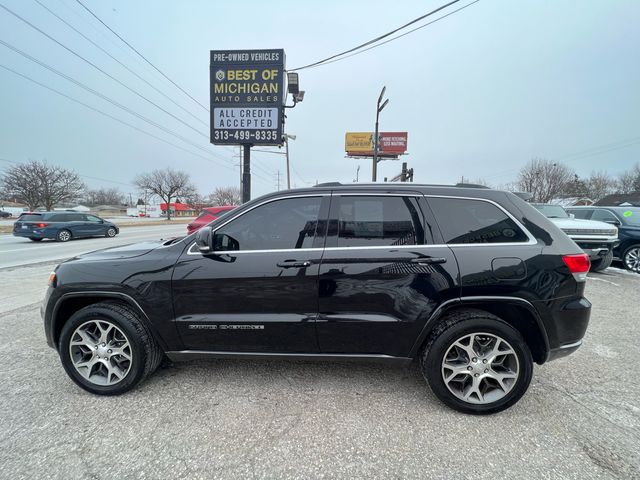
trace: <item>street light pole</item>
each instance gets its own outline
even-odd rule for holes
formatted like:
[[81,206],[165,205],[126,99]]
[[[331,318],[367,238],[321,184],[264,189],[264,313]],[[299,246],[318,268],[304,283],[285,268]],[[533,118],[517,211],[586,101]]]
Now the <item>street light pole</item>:
[[287,189],[291,189],[290,174],[290,170],[289,149],[289,139],[294,140],[296,139],[296,135],[285,134],[285,151],[286,157],[287,179]]
[[377,168],[379,149],[379,115],[381,111],[385,108],[389,101],[387,98],[381,106],[381,104],[384,94],[386,90],[386,86],[384,86],[380,94],[377,102],[376,113],[375,129],[374,138],[374,147],[372,169],[372,181],[376,183],[377,177]]

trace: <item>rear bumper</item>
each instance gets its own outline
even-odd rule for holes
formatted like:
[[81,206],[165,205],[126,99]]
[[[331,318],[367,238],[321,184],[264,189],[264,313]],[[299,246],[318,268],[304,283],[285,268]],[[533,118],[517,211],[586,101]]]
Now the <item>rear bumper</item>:
[[589,323],[592,305],[585,297],[574,297],[572,298],[556,299],[550,304],[546,306],[548,315],[542,316],[547,319],[546,324],[549,340],[549,345],[550,349],[547,361],[554,360],[569,355],[579,348],[581,344]]
[[50,231],[43,229],[38,230],[31,230],[27,231],[15,230],[12,232],[14,236],[18,237],[31,238],[52,239],[55,239],[55,234]]

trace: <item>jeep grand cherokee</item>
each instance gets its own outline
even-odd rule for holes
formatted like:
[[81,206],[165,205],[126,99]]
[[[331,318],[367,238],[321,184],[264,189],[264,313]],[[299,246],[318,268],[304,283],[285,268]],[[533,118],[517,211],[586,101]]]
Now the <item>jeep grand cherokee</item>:
[[540,364],[571,353],[580,346],[588,323],[591,305],[583,296],[589,260],[576,244],[538,211],[513,194],[486,189],[419,185],[330,185],[279,192],[250,201],[191,235],[174,241],[117,247],[79,256],[59,265],[52,275],[42,310],[48,344],[57,349],[66,372],[77,385],[95,394],[120,394],[134,387],[156,369],[165,355],[173,361],[200,358],[271,358],[369,360],[403,363],[418,359],[424,376],[437,397],[452,408],[469,413],[495,413],[519,401],[529,386],[534,362]]

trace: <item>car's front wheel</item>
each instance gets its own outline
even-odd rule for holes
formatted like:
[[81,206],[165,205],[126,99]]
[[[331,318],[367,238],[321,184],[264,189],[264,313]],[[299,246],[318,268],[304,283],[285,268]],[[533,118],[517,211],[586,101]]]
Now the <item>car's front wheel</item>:
[[613,259],[613,251],[609,249],[609,252],[604,256],[596,259],[591,262],[591,271],[598,272],[602,271],[609,267],[612,263]]
[[528,346],[518,331],[499,318],[486,312],[477,310],[466,310],[449,314],[434,331],[429,339],[421,357],[422,372],[435,395],[448,406],[461,412],[475,414],[489,414],[504,410],[515,404],[525,394],[531,380],[533,368],[533,360]]
[[157,368],[162,358],[162,352],[149,331],[135,312],[125,305],[110,303],[100,303],[85,307],[74,314],[63,327],[60,337],[58,350],[64,367],[70,378],[82,388],[92,393],[104,395],[114,395],[123,393],[133,388]]
[[113,227],[109,227],[106,231],[105,236],[108,237],[115,237],[117,233],[116,229]]
[[626,250],[623,255],[622,259],[626,269],[639,273],[640,273],[640,245],[633,245]]
[[72,237],[72,235],[70,231],[65,229],[61,229],[58,233],[57,232],[56,239],[61,242],[65,242],[69,241]]

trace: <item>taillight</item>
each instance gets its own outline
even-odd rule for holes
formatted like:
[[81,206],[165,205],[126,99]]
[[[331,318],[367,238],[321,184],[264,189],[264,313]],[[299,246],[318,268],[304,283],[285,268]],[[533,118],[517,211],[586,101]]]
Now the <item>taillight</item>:
[[48,224],[46,223],[39,223],[35,224],[35,227],[39,228],[43,228],[48,226]]
[[48,286],[56,288],[57,278],[55,272],[51,272],[49,275],[48,280]]
[[588,255],[583,253],[583,254],[566,255],[562,257],[563,261],[573,275],[577,281],[585,281],[591,264]]

